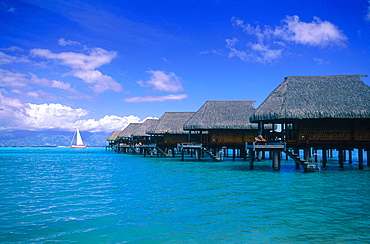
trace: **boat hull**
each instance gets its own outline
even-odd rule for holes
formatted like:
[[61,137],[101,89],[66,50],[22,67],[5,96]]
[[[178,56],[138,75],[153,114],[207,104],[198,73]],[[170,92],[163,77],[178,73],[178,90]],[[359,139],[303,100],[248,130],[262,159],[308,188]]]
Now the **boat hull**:
[[86,148],[86,146],[83,146],[71,145],[70,148]]

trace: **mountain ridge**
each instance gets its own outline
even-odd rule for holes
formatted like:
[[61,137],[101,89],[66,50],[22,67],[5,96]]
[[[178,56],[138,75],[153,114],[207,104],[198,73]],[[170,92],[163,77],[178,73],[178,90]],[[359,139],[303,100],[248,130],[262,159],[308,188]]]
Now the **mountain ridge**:
[[[69,146],[75,132],[66,131],[48,130],[37,131],[21,130],[4,130],[0,132],[0,147],[15,146],[25,147],[28,146]],[[107,142],[106,140],[110,135],[112,133],[96,132],[85,132],[80,132],[84,142],[88,146],[106,146]]]

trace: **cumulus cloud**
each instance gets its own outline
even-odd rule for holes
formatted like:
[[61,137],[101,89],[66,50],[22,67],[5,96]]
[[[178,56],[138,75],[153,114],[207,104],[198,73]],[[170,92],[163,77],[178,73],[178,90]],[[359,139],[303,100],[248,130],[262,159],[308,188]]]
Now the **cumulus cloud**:
[[[71,75],[81,79],[88,84],[92,84],[91,88],[94,92],[99,93],[103,92],[107,90],[122,91],[122,86],[118,83],[111,77],[103,74],[96,69],[101,66],[109,63],[117,56],[117,52],[107,51],[101,48],[94,48],[90,49],[88,54],[71,52],[54,53],[49,50],[45,49],[32,49],[30,53],[34,56],[42,57],[51,60],[57,60],[61,62],[61,64],[71,68],[73,70],[65,75]],[[63,39],[62,43],[65,44],[70,42],[68,42]]]
[[186,94],[170,94],[172,95],[160,96],[140,96],[128,98],[124,99],[125,102],[161,102],[171,100],[181,100],[186,98],[189,96]]
[[248,35],[257,38],[256,42],[247,42],[244,48],[237,48],[236,45],[240,40],[236,38],[228,39],[226,41],[226,46],[229,50],[228,57],[238,57],[244,61],[265,63],[274,61],[282,56],[284,51],[288,44],[297,44],[316,47],[320,47],[335,46],[344,47],[347,38],[339,28],[333,24],[327,21],[322,21],[319,17],[314,17],[312,22],[304,22],[300,20],[299,16],[294,16],[288,16],[282,20],[281,25],[273,27],[267,25],[262,27],[258,25],[254,28],[251,24],[246,23],[242,20],[234,17],[232,19],[232,24]]
[[110,132],[119,130],[123,130],[128,124],[132,123],[136,123],[140,121],[140,118],[136,116],[132,115],[124,117],[120,117],[115,115],[107,115],[105,116],[99,120],[92,119],[84,120],[80,120],[75,123],[76,127],[80,128],[82,130],[93,132],[99,132],[103,131],[106,132]]
[[137,83],[141,86],[146,86],[153,87],[154,90],[158,91],[175,92],[182,91],[183,89],[182,83],[181,79],[172,72],[168,73],[166,73],[163,71],[148,71],[146,72],[151,74],[151,76],[150,80],[146,81],[138,81]]
[[0,129],[15,129],[38,130],[46,129],[69,130],[73,130],[76,128],[80,128],[81,130],[93,132],[109,132],[117,130],[121,130],[127,126],[130,122],[139,122],[140,118],[133,115],[121,117],[114,115],[107,115],[98,120],[92,119],[81,119],[89,113],[87,110],[80,108],[74,108],[62,104],[54,103],[35,104],[31,103],[24,103],[18,99],[7,97],[0,93]]

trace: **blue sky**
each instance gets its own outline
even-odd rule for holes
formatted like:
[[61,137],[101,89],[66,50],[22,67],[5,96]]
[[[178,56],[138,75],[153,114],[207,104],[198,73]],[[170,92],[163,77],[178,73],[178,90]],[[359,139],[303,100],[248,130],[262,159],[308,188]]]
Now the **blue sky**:
[[[142,121],[149,117],[160,117],[165,112],[186,112],[197,111],[207,100],[254,101],[257,108],[286,76],[309,75],[370,75],[370,2],[366,0],[326,0],[318,1],[292,0],[278,1],[174,0],[170,1],[110,0],[102,1],[66,0],[0,0],[0,130],[9,129],[40,130],[44,129],[73,130],[78,126],[82,131],[111,132],[124,128],[128,123]],[[370,85],[370,77],[364,77],[364,83]]]

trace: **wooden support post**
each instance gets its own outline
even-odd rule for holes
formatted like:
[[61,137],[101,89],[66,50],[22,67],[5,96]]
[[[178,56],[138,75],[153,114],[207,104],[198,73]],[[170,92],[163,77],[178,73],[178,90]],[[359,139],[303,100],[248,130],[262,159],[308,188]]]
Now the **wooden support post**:
[[367,149],[367,166],[370,166],[370,149]]
[[281,152],[277,150],[274,150],[273,153],[273,168],[276,169],[280,169],[280,168]]
[[348,152],[348,162],[351,166],[352,162],[352,152],[351,148]]
[[200,160],[200,150],[199,149],[195,149],[195,158],[197,161]]
[[236,155],[236,150],[234,146],[233,151],[233,161],[235,161]]
[[311,148],[308,147],[304,148],[304,159],[308,162],[309,162],[310,156],[310,149]]
[[340,167],[340,168],[344,168],[344,164],[343,155],[344,157],[343,149],[339,149],[338,152],[338,159]]
[[323,165],[322,164],[323,168],[326,168],[327,166],[327,153],[328,153],[326,149],[322,149]]
[[[295,162],[295,167],[297,170],[300,169],[300,164],[297,162]],[[294,148],[294,153],[298,155],[299,155],[299,148]]]
[[255,150],[254,152],[251,148],[249,151],[250,165],[250,170],[253,170],[254,168],[254,158]]
[[246,150],[243,148],[239,150],[241,150],[241,156],[245,162],[246,158]]
[[363,150],[364,149],[360,148],[358,150],[358,166],[359,170],[363,170]]
[[184,161],[184,151],[185,151],[182,147],[181,154],[181,161]]

